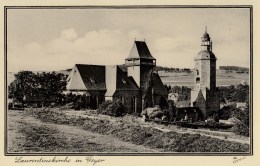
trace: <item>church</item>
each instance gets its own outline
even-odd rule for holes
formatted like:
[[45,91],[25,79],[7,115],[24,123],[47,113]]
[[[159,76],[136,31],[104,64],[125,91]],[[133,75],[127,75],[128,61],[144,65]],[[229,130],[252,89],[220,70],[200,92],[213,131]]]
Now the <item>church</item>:
[[160,107],[167,107],[167,101],[168,93],[163,84],[157,72],[155,72],[156,60],[151,54],[145,41],[135,41],[129,55],[125,60],[125,65],[107,65],[109,66],[101,65],[77,64],[76,63],[67,79],[66,93],[71,93],[79,95],[86,94],[88,102],[94,104],[94,108],[97,108],[99,104],[107,100],[111,100],[120,99],[124,105],[128,113],[134,113],[139,114],[144,109],[148,107],[153,107],[156,105],[160,105]]
[[202,112],[204,119],[209,118],[207,117],[213,116],[213,114],[219,111],[220,107],[220,103],[218,94],[218,90],[216,87],[216,57],[212,51],[212,48],[213,44],[211,39],[208,33],[207,34],[207,29],[206,27],[205,33],[202,35],[201,40],[201,50],[194,59],[195,63],[195,68],[194,87],[191,91],[191,107],[198,107]]
[[176,112],[177,110],[176,117],[177,121],[185,118],[185,115],[194,122],[195,121],[205,120],[209,118],[214,116],[214,114],[218,112],[220,108],[220,102],[218,93],[218,89],[216,87],[216,57],[212,51],[213,44],[211,38],[207,32],[207,27],[205,31],[201,38],[201,49],[195,57],[194,60],[195,64],[194,75],[194,85],[191,91],[190,96],[191,94],[190,101],[184,101],[189,104],[187,104],[180,106],[176,105]]

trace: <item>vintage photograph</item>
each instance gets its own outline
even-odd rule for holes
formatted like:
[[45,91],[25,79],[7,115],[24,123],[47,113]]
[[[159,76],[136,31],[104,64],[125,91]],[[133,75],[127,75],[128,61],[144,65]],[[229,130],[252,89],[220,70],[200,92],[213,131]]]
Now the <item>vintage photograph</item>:
[[18,154],[99,154],[114,155],[118,154],[151,155],[248,155],[252,154],[252,21],[251,7],[247,6],[228,7],[224,6],[213,7],[201,6],[157,6],[83,7],[5,7],[5,79],[6,83],[5,138],[5,149],[7,155]]

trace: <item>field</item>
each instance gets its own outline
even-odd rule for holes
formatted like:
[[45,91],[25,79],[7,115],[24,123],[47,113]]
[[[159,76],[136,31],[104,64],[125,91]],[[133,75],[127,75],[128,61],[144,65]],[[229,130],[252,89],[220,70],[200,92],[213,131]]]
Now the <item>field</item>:
[[[168,85],[175,86],[175,85],[179,86],[183,86],[192,87],[194,84],[194,72],[189,73],[181,72],[170,72],[160,71],[158,72],[161,78],[163,83]],[[217,86],[222,86],[237,85],[241,83],[241,81],[245,81],[248,85],[250,83],[249,80],[249,74],[244,73],[226,72],[225,70],[221,70],[217,69],[216,79],[217,81]]]
[[138,153],[145,152],[153,153],[160,152],[170,152],[172,153],[181,152],[249,152],[249,138],[236,135],[230,132],[213,131],[204,129],[193,129],[181,128],[173,125],[167,126],[150,122],[142,122],[140,118],[129,115],[117,118],[96,114],[94,110],[77,111],[71,110],[64,110],[52,108],[53,109],[29,109],[22,111],[8,110],[8,152],[11,153],[17,152],[21,153],[30,152],[92,152],[111,152],[109,153],[128,152]]

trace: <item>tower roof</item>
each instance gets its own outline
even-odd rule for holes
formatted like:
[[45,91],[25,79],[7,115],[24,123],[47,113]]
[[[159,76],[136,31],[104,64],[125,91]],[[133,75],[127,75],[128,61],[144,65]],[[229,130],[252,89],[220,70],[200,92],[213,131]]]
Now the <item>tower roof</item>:
[[151,54],[146,44],[146,42],[142,41],[135,41],[129,55],[127,59],[150,59],[155,60],[155,59]]
[[201,36],[202,41],[210,41],[210,37],[208,33],[207,32],[207,25],[205,28],[205,32],[202,36],[202,38]]
[[202,50],[204,51],[200,51],[194,59],[197,60],[216,60],[216,58],[213,52],[208,50]]

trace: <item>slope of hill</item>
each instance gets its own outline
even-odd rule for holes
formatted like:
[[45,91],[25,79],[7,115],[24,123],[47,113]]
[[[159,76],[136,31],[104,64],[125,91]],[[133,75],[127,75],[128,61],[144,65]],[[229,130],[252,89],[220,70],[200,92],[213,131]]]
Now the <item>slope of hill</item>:
[[[174,72],[158,71],[163,83],[168,85],[175,86],[173,85],[182,86],[192,87],[194,83],[195,73],[193,72]],[[250,83],[249,78],[250,80],[249,75],[248,73],[244,73],[228,72],[224,70],[221,70],[217,69],[217,86],[222,86],[237,85],[244,81],[248,84]]]
[[[172,71],[168,72],[164,70],[162,70],[158,71],[163,83],[168,85],[175,86],[175,85],[179,86],[183,86],[192,87],[194,83],[194,74],[196,73],[192,72],[178,71],[179,72]],[[221,70],[217,69],[217,86],[222,86],[237,85],[244,81],[248,84],[250,83],[249,79],[249,74],[247,73],[242,73],[232,72],[224,70]],[[8,72],[7,77],[7,85],[9,85],[15,78],[14,76],[15,72]],[[69,75],[71,69],[66,69],[68,70],[64,70],[56,71],[56,72],[65,74]]]

